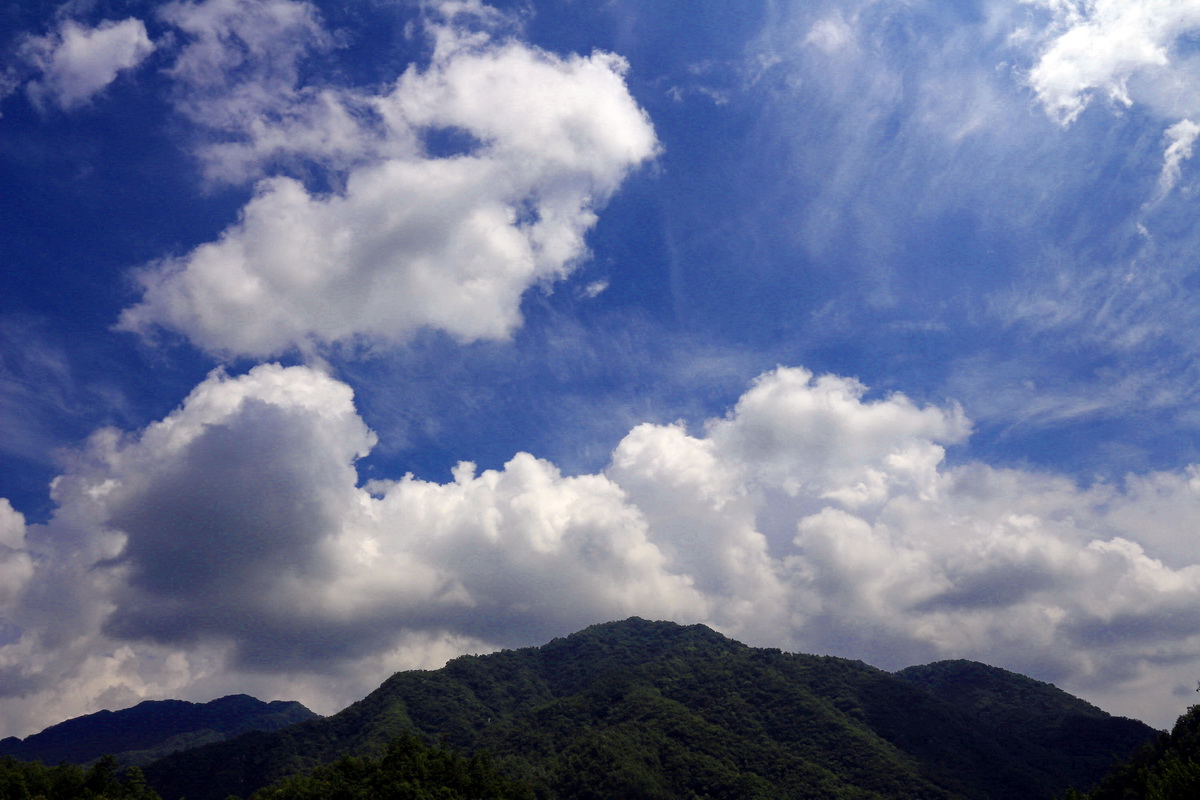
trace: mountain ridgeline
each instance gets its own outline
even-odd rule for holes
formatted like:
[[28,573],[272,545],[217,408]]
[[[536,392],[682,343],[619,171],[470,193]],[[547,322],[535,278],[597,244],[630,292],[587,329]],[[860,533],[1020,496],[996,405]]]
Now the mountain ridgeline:
[[[593,627],[538,647],[456,658],[440,670],[399,672],[368,696],[336,715],[176,753],[147,766],[146,779],[165,799],[220,800],[230,795],[282,798],[320,797],[337,780],[379,781],[379,770],[402,763],[395,740],[462,780],[471,775],[494,783],[491,770],[510,783],[490,796],[542,798],[886,798],[1056,798],[1073,786],[1085,790],[1157,733],[1141,722],[1113,717],[1049,685],[1010,672],[965,661],[942,662],[890,674],[860,662],[747,647],[702,626],[633,619]],[[320,766],[311,778],[282,779]],[[444,756],[445,748],[467,755]]]
[[48,765],[64,761],[83,765],[106,755],[115,755],[119,765],[144,765],[173,752],[229,739],[250,731],[273,731],[319,717],[300,703],[287,701],[264,702],[246,695],[231,695],[205,703],[195,703],[178,700],[145,701],[133,707],[115,712],[106,710],[68,720],[23,739],[11,737],[0,740],[0,757],[9,756],[24,761],[42,761]]

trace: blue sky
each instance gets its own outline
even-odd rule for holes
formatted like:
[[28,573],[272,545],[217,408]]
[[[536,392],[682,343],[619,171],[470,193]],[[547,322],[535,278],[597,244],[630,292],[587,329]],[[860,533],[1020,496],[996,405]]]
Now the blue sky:
[[0,734],[26,734],[69,716],[161,696],[200,700],[235,691],[298,699],[327,714],[368,692],[394,669],[435,666],[454,654],[538,643],[595,622],[632,615],[704,622],[748,643],[853,657],[890,669],[945,658],[974,658],[1052,681],[1113,711],[1167,726],[1188,704],[1200,664],[1200,594],[1196,227],[1200,4],[1194,0],[919,2],[353,2],[210,0],[164,4],[95,1],[0,8],[0,498]]

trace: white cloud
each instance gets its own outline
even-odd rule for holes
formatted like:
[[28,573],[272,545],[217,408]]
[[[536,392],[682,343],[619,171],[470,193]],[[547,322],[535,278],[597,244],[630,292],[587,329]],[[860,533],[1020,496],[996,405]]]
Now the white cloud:
[[[710,621],[759,643],[852,655],[886,667],[945,657],[969,657],[1021,669],[1081,690],[1140,680],[1169,654],[1194,664],[1200,656],[1200,625],[1185,622],[1200,601],[1194,533],[1187,528],[1198,503],[1192,472],[1131,476],[1124,485],[1081,488],[1064,478],[972,464],[951,468],[943,464],[943,446],[963,441],[970,427],[958,408],[918,407],[901,396],[865,402],[863,387],[851,380],[782,368],[759,379],[726,418],[710,422],[703,437],[690,436],[677,426],[639,426],[617,447],[609,473],[650,521],[651,535],[714,604]],[[1178,710],[1168,698],[1124,697],[1116,709],[1168,721]]]
[[[294,62],[304,51],[293,43],[275,62],[283,65],[261,78],[256,67],[232,100],[207,96],[200,109],[229,107],[210,115],[246,138],[208,152],[216,176],[250,175],[288,148],[336,171],[346,167],[339,191],[319,195],[291,177],[264,178],[238,220],[217,239],[182,257],[152,265],[142,272],[143,301],[122,314],[121,327],[146,333],[157,326],[177,330],[208,351],[264,357],[287,350],[338,343],[393,343],[424,327],[439,328],[464,341],[505,338],[520,324],[519,299],[530,286],[563,277],[586,252],[584,236],[596,221],[596,211],[617,188],[628,171],[656,153],[655,131],[624,85],[625,62],[611,54],[559,57],[513,41],[433,24],[436,49],[428,68],[410,67],[387,92],[376,95],[294,89]],[[180,79],[199,86],[227,68],[226,37],[207,33],[202,58],[185,51],[175,69]],[[295,29],[315,38],[311,13],[272,27],[235,16],[218,18],[222,24],[269,31],[268,41]],[[440,157],[432,141],[441,135],[463,139],[462,149]]]
[[196,148],[207,177],[214,182],[238,183],[261,177],[267,168],[295,158],[316,158],[322,163],[344,168],[370,154],[374,144],[364,137],[354,94],[329,87],[299,85],[300,67],[304,59],[335,47],[334,37],[323,29],[319,12],[309,3],[284,0],[206,0],[169,3],[159,11],[160,19],[182,31],[184,43],[169,71],[176,84],[174,100],[177,109],[209,136],[202,134]]
[[85,104],[115,80],[120,72],[135,68],[155,49],[141,20],[130,18],[118,22],[106,20],[92,29],[70,19],[64,20],[57,31],[42,37],[32,37],[24,41],[22,53],[41,73],[40,77],[30,82],[26,88],[31,100],[38,105],[49,102],[67,111]]
[[598,279],[588,283],[579,290],[579,294],[589,299],[594,299],[604,293],[610,286],[608,279]]
[[616,448],[607,474],[628,494],[629,500],[647,520],[655,544],[663,551],[672,570],[688,577],[711,604],[707,619],[767,638],[778,633],[779,616],[789,606],[788,587],[783,583],[771,555],[769,540],[757,526],[755,502],[740,464],[726,462],[711,441],[690,437],[682,427],[642,424],[633,429]]
[[804,38],[804,44],[814,46],[827,53],[832,53],[854,43],[855,37],[855,32],[852,24],[844,19],[841,13],[836,12],[813,24]]
[[[805,334],[860,353],[883,317],[907,341],[912,320],[958,330],[944,391],[970,407],[974,419],[993,432],[1004,430],[1009,447],[1052,425],[1104,419],[1139,428],[1114,446],[1149,453],[1153,413],[1188,415],[1195,385],[1191,354],[1197,305],[1190,297],[1193,266],[1190,167],[1179,120],[1199,120],[1200,61],[1182,10],[1161,15],[1171,21],[1166,66],[1133,69],[1124,82],[1134,109],[1086,115],[1071,126],[1057,126],[1030,89],[1030,71],[1067,30],[1108,19],[1095,9],[1141,8],[1145,3],[1022,3],[1003,0],[971,4],[863,2],[778,2],[747,58],[756,81],[744,102],[757,100],[761,135],[781,154],[769,171],[748,156],[741,168],[759,176],[759,191],[786,199],[745,218],[745,247],[777,235],[780,254],[802,249],[811,265],[855,278],[825,295],[821,310],[806,317]],[[900,347],[906,354],[893,367],[941,375],[943,364],[925,360],[926,344],[896,345],[894,336],[882,336],[866,349]],[[1087,471],[1103,468],[1104,457],[1078,456]],[[1179,189],[1161,195],[1180,167]],[[1101,98],[1107,90],[1098,86],[1080,96]],[[845,25],[852,39],[842,40],[831,33]]]
[[866,387],[855,380],[828,375],[817,377],[802,369],[780,369],[759,379],[740,399],[728,418],[710,423],[707,434],[721,450],[753,469],[759,481],[781,488],[791,496],[802,495],[835,500],[848,507],[880,503],[901,487],[924,497],[935,492],[936,471],[945,453],[940,443],[962,443],[970,433],[970,425],[960,409],[919,408],[900,393],[882,400],[864,402]]
[[[261,107],[278,101],[265,96],[269,90],[292,92],[296,84],[299,61],[310,49],[328,46],[329,40],[320,23],[318,10],[309,3],[286,0],[204,0],[200,2],[172,2],[161,7],[158,13],[164,21],[180,29],[189,38],[169,71],[173,77],[193,90],[228,92],[231,76],[235,82],[235,91],[253,89],[263,93],[254,100]],[[223,110],[236,112],[245,110],[241,105]]]
[[1081,3],[1052,0],[1026,0],[1047,8],[1052,16],[1051,38],[1029,75],[1030,84],[1048,113],[1063,125],[1073,123],[1097,92],[1126,107],[1132,103],[1131,82],[1150,73],[1158,81],[1172,64],[1174,46],[1180,38],[1200,28],[1200,6],[1192,0],[1095,0]]
[[1169,127],[1165,134],[1168,144],[1164,152],[1163,164],[1159,182],[1160,196],[1164,196],[1174,188],[1181,175],[1182,163],[1192,157],[1195,140],[1200,133],[1200,125],[1190,120],[1185,119]]
[[[460,464],[448,485],[406,478],[359,489],[353,462],[375,443],[354,409],[349,387],[309,368],[263,365],[236,379],[215,371],[170,415],[133,436],[100,430],[53,486],[58,509],[50,524],[33,527],[18,559],[0,561],[6,573],[18,568],[31,588],[13,601],[9,620],[23,632],[17,641],[0,645],[0,672],[17,721],[51,690],[89,711],[101,697],[186,692],[195,684],[216,685],[220,673],[276,673],[316,694],[306,698],[328,709],[329,697],[315,690],[314,675],[355,675],[353,690],[361,694],[391,669],[417,665],[419,651],[447,641],[481,650],[522,637],[544,638],[600,620],[646,611],[664,617],[702,618],[708,608],[687,577],[668,572],[663,554],[649,539],[645,521],[612,481],[600,475],[565,477],[549,463],[519,453],[502,469],[475,475],[472,465]],[[19,514],[3,517],[5,547],[18,542]],[[42,725],[65,706],[61,698],[43,710]],[[379,671],[359,676],[365,664]]]
[[7,619],[10,606],[23,591],[33,574],[33,563],[25,545],[25,517],[15,510],[7,499],[0,498],[0,624]]
[[[1062,477],[972,464],[948,468],[942,449],[965,438],[969,426],[960,409],[917,405],[900,394],[872,400],[856,381],[782,367],[757,379],[730,413],[692,435],[681,425],[637,425],[618,446],[605,473],[565,476],[552,464],[522,452],[497,471],[460,463],[446,484],[407,477],[360,486],[354,461],[374,444],[346,385],[310,368],[263,365],[238,378],[214,372],[169,416],[133,435],[99,431],[54,484],[57,512],[48,524],[25,527],[18,515],[0,506],[5,575],[14,570],[27,589],[9,596],[5,620],[21,634],[0,644],[1,708],[10,732],[24,732],[67,715],[149,696],[187,696],[247,687],[269,696],[293,695],[326,711],[369,690],[394,668],[435,665],[431,655],[539,642],[593,622],[633,615],[707,622],[755,644],[852,656],[890,668],[949,656],[974,658],[1032,673],[1106,701],[1116,710],[1166,723],[1180,709],[1152,684],[1200,662],[1200,574],[1192,527],[1200,501],[1196,471],[1152,473],[1085,489]],[[1131,692],[1118,703],[1115,686]]]

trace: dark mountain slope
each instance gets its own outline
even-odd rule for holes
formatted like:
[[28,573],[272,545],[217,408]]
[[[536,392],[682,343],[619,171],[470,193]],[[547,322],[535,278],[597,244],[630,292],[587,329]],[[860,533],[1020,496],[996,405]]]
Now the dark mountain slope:
[[274,731],[318,716],[299,703],[280,701],[267,703],[246,695],[232,695],[201,704],[177,700],[147,701],[120,711],[103,711],[65,721],[22,740],[12,737],[0,741],[0,756],[7,755],[25,761],[40,760],[48,765],[63,761],[84,765],[106,754],[119,754],[118,761],[127,764],[144,764],[178,750],[227,739],[249,731]]
[[1155,735],[1153,730],[1140,721],[1110,715],[1100,709],[1049,684],[1015,673],[975,662],[956,660],[911,667],[897,672],[896,676],[925,688],[938,697],[974,714],[983,726],[999,735],[1021,742],[1024,748],[1023,760],[1040,768],[1062,771],[1072,785],[1085,789],[1113,766]]
[[858,662],[746,647],[707,628],[634,619],[592,627],[544,646],[453,660],[441,670],[397,673],[368,697],[336,715],[271,734],[256,734],[170,756],[146,769],[149,780],[167,800],[184,795],[193,800],[243,795],[296,770],[331,761],[341,754],[377,752],[388,739],[407,731],[467,752],[488,750],[508,775],[539,787],[543,797],[876,798],[1050,798],[1067,788],[1073,772],[1029,749],[1008,729],[984,726],[975,710],[958,707],[924,687]]
[[1177,721],[1170,733],[1163,733],[1155,741],[1144,746],[1128,761],[1116,767],[1090,794],[1072,796],[1094,800],[1193,800],[1200,797],[1200,706],[1192,706]]

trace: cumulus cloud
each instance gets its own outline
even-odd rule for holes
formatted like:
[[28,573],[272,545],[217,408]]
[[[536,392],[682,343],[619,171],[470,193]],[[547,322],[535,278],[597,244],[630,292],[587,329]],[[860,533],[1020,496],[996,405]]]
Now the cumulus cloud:
[[[435,50],[428,66],[408,68],[389,89],[377,95],[296,87],[296,62],[307,50],[296,42],[322,43],[314,12],[306,5],[278,0],[249,13],[246,2],[210,2],[169,7],[165,15],[197,37],[173,68],[178,79],[191,87],[217,86],[216,94],[200,92],[193,113],[239,135],[230,144],[206,151],[215,175],[252,175],[287,150],[339,175],[337,191],[318,193],[294,177],[279,175],[262,179],[238,220],[215,241],[142,270],[143,300],[123,313],[120,327],[144,333],[160,326],[180,332],[208,351],[263,357],[297,347],[402,341],[420,328],[439,328],[464,341],[505,338],[520,324],[519,299],[530,286],[563,277],[586,252],[585,237],[603,204],[630,170],[657,152],[653,128],[624,85],[625,61],[609,53],[562,57],[458,23],[462,9],[430,23]],[[232,71],[237,89],[227,98],[221,76]],[[442,140],[459,143],[443,153]],[[272,41],[283,51],[272,58]]]
[[22,592],[32,575],[33,567],[31,558],[25,546],[25,517],[14,509],[7,499],[0,498],[0,623],[6,619],[10,606]]
[[[681,424],[636,426],[617,446],[604,473],[569,476],[545,460],[520,452],[501,468],[481,471],[464,461],[446,483],[407,477],[360,484],[355,462],[375,444],[346,385],[314,369],[267,364],[235,378],[215,371],[170,415],[137,433],[100,430],[54,483],[57,512],[48,524],[27,526],[7,505],[0,506],[0,567],[18,589],[1,597],[8,634],[0,645],[4,716],[13,732],[121,700],[251,686],[273,697],[288,692],[326,711],[367,691],[395,668],[433,665],[434,655],[535,643],[590,623],[634,614],[711,624],[753,643],[857,657],[889,668],[943,657],[977,657],[1091,693],[1163,678],[1165,665],[1194,667],[1200,659],[1200,566],[1187,542],[1200,498],[1197,470],[1132,476],[1122,484],[1081,487],[1066,478],[971,463],[950,467],[944,449],[965,440],[970,424],[958,407],[921,406],[900,394],[874,398],[858,381],[785,367],[760,376],[728,414],[693,432]],[[1119,710],[1169,719],[1171,698],[1135,692]]]
[[68,697],[171,692],[210,678],[219,665],[235,672],[329,674],[362,660],[381,670],[366,680],[376,682],[389,666],[412,665],[412,648],[474,645],[474,649],[544,637],[641,610],[664,617],[704,617],[706,605],[688,577],[671,573],[639,513],[610,479],[599,475],[566,477],[549,463],[519,453],[502,469],[475,474],[472,465],[459,465],[452,483],[436,484],[409,478],[359,488],[354,463],[375,440],[355,412],[349,387],[309,368],[263,365],[238,378],[213,373],[172,414],[135,435],[98,431],[53,488],[58,510],[49,525],[34,526],[27,549],[36,555],[36,576],[20,541],[21,519],[11,511],[4,518],[5,573],[18,571],[33,588],[14,600],[10,618],[23,635],[0,648],[5,693],[20,707],[69,681]]
[[114,81],[121,72],[134,68],[155,50],[143,22],[135,17],[119,21],[105,21],[92,28],[70,19],[64,19],[58,30],[45,36],[27,38],[22,47],[23,55],[41,74],[26,85],[31,100],[37,105],[52,104],[65,111],[84,105]]
[[1085,3],[1035,0],[1035,4],[1047,8],[1052,16],[1050,40],[1029,74],[1030,84],[1048,113],[1063,125],[1073,122],[1098,92],[1120,105],[1129,106],[1133,101],[1131,83],[1151,73],[1160,81],[1179,56],[1174,52],[1177,41],[1200,27],[1200,7],[1189,0],[1143,0],[1137,3],[1118,0],[1097,0]]

